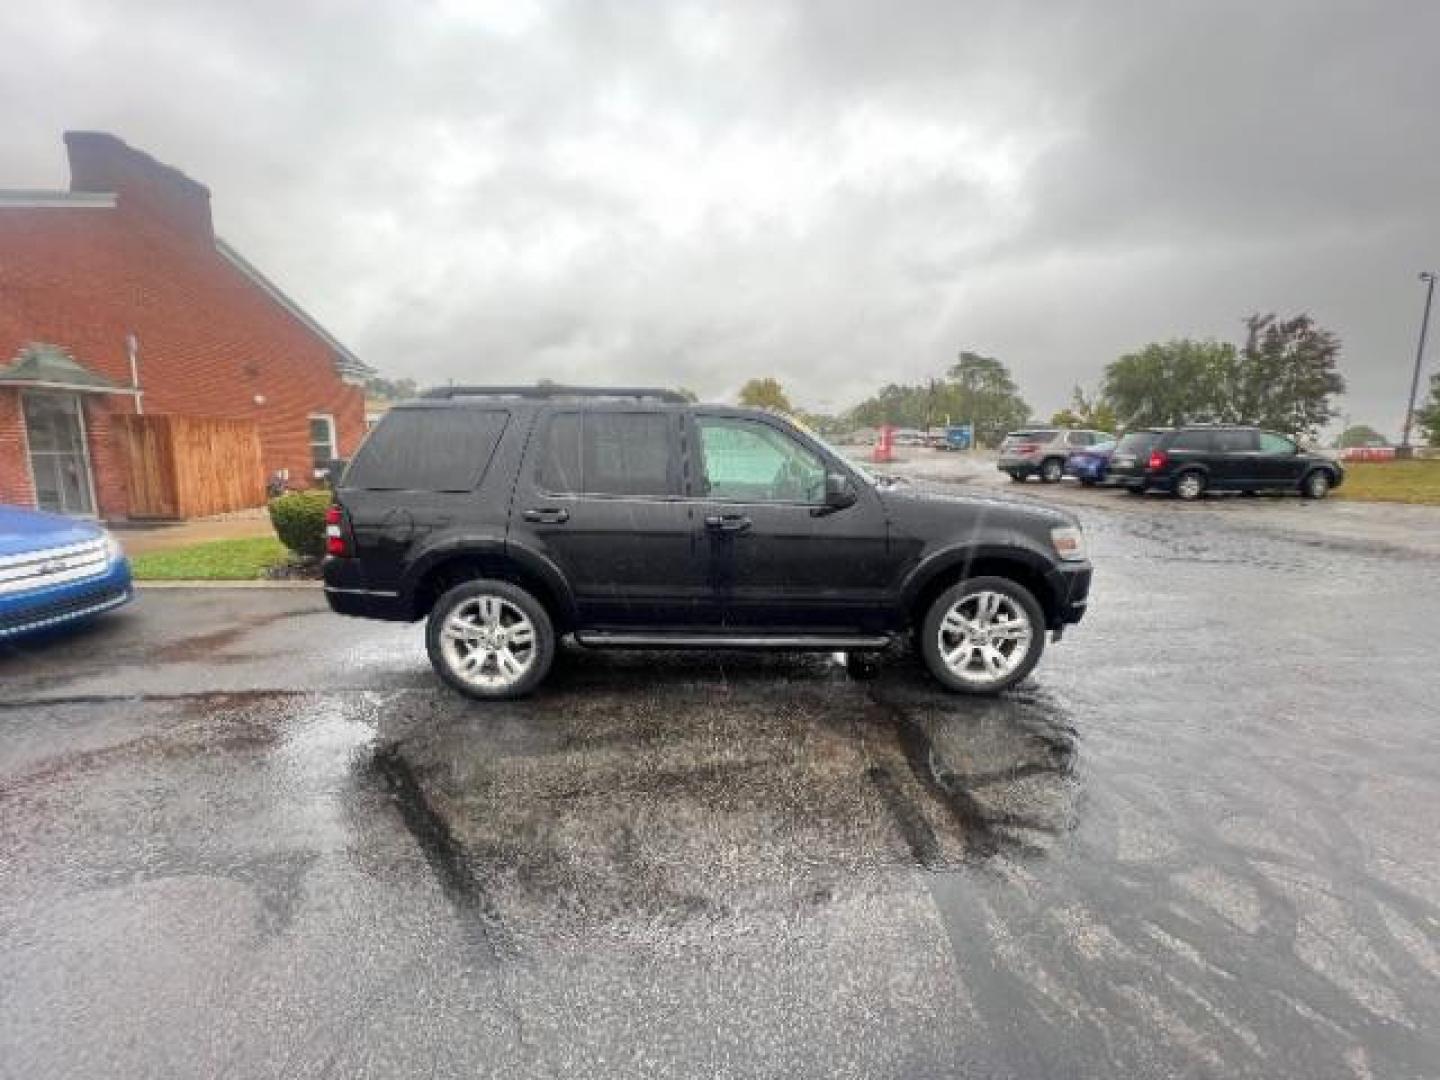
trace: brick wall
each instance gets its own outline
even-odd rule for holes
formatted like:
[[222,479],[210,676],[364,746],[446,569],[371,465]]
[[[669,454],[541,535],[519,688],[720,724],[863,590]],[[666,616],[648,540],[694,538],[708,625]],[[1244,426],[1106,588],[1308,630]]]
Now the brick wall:
[[15,391],[0,389],[0,504],[34,505],[34,493],[27,462],[27,451],[19,393]]
[[[334,415],[341,456],[351,455],[365,431],[363,391],[340,380],[328,345],[216,250],[209,232],[209,196],[203,187],[109,137],[70,140],[76,190],[119,190],[115,208],[0,208],[0,295],[7,310],[0,322],[0,363],[7,362],[28,339],[62,345],[83,365],[127,386],[131,380],[125,337],[136,336],[145,412],[250,419],[258,423],[266,474],[288,468],[293,486],[310,485],[309,414]],[[128,395],[87,400],[91,452],[102,514],[124,515],[124,487],[109,440],[106,414],[135,408]],[[5,411],[0,404],[0,498],[15,490],[13,456],[5,439]]]

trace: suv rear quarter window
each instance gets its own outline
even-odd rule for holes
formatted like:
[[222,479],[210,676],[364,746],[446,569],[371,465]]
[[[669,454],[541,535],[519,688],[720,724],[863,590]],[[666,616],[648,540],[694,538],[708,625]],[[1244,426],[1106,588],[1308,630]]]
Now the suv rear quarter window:
[[1191,430],[1177,432],[1172,439],[1168,448],[1172,451],[1185,451],[1205,453],[1213,450],[1213,440],[1211,431]]
[[385,415],[363,443],[343,479],[343,487],[370,490],[406,490],[440,492],[469,492],[480,483],[509,420],[509,411],[453,408],[435,409],[394,409]]

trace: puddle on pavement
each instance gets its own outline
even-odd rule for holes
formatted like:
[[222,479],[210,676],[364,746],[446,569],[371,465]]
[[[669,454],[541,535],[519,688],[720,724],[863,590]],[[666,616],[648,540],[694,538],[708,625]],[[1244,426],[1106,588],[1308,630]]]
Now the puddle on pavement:
[[[760,912],[807,910],[897,871],[953,872],[1000,855],[1035,857],[1063,839],[1078,815],[1080,785],[1075,774],[1076,736],[1060,703],[1033,689],[992,701],[954,697],[932,686],[916,665],[897,661],[871,682],[851,681],[830,657],[569,653],[552,684],[530,701],[495,707],[456,701],[375,754],[373,764],[441,884],[458,908],[482,901],[499,921],[512,911],[531,932],[552,934],[633,933],[637,924],[741,928]],[[401,711],[419,702],[399,697]]]

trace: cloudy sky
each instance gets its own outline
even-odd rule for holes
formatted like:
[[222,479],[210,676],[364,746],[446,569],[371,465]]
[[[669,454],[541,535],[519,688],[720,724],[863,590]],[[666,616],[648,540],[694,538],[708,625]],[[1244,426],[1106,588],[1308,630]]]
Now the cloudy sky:
[[723,398],[751,375],[775,374],[809,408],[842,409],[883,383],[939,373],[961,347],[1007,361],[1037,414],[1063,405],[1073,383],[1094,386],[1106,361],[1148,341],[1184,335],[1236,339],[1248,310],[1308,311],[1345,340],[1346,412],[1385,430],[1399,429],[1423,296],[1415,272],[1440,263],[1440,85],[1433,77],[1440,40],[1440,4],[1427,2],[965,3],[954,0],[769,0],[663,4],[631,0],[291,0],[49,1],[0,6],[0,187],[65,187],[64,128],[109,130],[210,186],[218,229],[365,359],[389,375],[431,379],[665,382]]

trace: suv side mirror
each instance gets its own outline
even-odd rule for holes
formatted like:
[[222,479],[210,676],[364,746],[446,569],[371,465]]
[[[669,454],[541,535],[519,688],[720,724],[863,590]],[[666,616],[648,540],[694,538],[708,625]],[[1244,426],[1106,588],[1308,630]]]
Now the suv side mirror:
[[838,472],[827,472],[825,477],[824,496],[824,507],[833,510],[844,509],[854,504],[859,499],[853,480],[848,475]]

